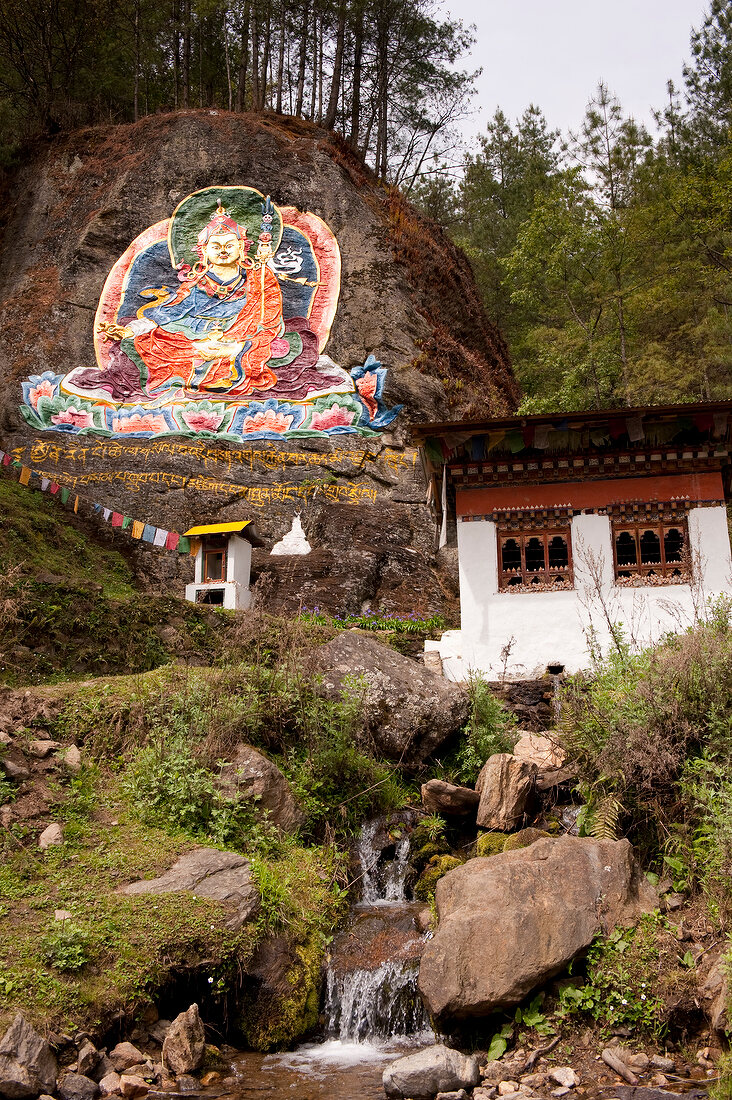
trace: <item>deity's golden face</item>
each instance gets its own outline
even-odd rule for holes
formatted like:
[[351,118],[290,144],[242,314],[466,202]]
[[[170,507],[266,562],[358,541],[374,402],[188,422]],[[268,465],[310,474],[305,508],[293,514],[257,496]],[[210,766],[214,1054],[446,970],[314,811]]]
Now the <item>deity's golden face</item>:
[[240,243],[235,233],[214,233],[204,247],[204,256],[208,264],[213,267],[230,267],[238,263],[240,256]]

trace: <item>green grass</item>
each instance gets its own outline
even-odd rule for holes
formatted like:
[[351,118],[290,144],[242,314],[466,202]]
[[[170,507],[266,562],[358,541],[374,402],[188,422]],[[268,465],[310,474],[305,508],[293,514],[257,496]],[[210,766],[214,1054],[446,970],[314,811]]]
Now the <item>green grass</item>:
[[132,570],[121,554],[86,535],[81,528],[72,524],[64,510],[55,500],[39,492],[30,491],[11,480],[0,477],[0,566],[5,569],[19,564],[25,577],[35,579],[41,574],[48,573],[58,576],[71,585],[101,587],[102,595],[110,599],[124,599],[133,595],[136,589]]
[[[254,925],[238,935],[225,929],[227,911],[219,904],[187,894],[129,897],[115,893],[120,886],[139,877],[155,877],[192,844],[185,834],[174,835],[137,821],[116,796],[116,784],[89,771],[68,790],[60,793],[56,812],[64,827],[64,843],[41,853],[29,844],[20,825],[4,836],[0,877],[0,1025],[4,1025],[15,1011],[23,1011],[33,1021],[63,1029],[103,1029],[119,1010],[131,1016],[152,999],[159,988],[177,968],[195,969],[205,959],[214,960],[218,974],[248,958],[260,933]],[[55,910],[68,910],[72,918],[62,923],[54,920]]]

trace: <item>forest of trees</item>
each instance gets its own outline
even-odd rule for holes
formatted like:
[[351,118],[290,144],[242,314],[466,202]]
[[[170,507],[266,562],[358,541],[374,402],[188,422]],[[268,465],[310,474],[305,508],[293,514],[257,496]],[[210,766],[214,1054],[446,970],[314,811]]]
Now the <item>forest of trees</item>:
[[654,112],[658,132],[655,138],[623,113],[620,102],[603,83],[596,88],[579,131],[563,136],[549,128],[540,108],[532,106],[513,125],[499,109],[492,118],[475,154],[466,158],[460,183],[451,182],[435,163],[413,186],[411,198],[445,227],[469,255],[489,314],[508,339],[515,369],[525,392],[522,411],[531,412],[732,398],[732,1],[713,0],[701,27],[692,32],[690,56],[679,88],[669,81],[667,102]]
[[460,67],[473,42],[471,30],[441,15],[438,0],[165,0],[156,6],[141,0],[2,0],[0,7],[0,168],[11,166],[19,151],[39,136],[91,123],[132,121],[149,113],[191,107],[293,114],[338,131],[386,183],[400,187],[465,249],[472,262],[489,316],[506,336],[527,412],[722,398],[732,395],[732,0],[712,0],[701,26],[692,32],[689,63],[656,112],[655,136],[626,116],[611,89],[599,84],[578,133],[552,132],[539,106],[531,106],[513,123],[498,109],[472,155],[457,155],[455,142],[460,122],[470,110],[476,75]]
[[0,6],[0,133],[7,158],[16,142],[32,135],[90,123],[136,121],[140,116],[163,110],[194,107],[265,111],[298,116],[339,131],[368,161],[381,179],[410,186],[426,157],[452,140],[453,126],[464,115],[473,90],[473,76],[456,66],[474,40],[458,21],[439,19],[432,0],[163,0],[159,5],[141,0],[4,0]]

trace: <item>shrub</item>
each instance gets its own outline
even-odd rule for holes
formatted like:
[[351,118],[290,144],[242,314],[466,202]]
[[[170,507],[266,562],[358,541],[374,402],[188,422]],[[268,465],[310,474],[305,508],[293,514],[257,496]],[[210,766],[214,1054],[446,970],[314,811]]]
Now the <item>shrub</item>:
[[90,938],[89,934],[75,926],[62,922],[61,927],[47,934],[41,941],[42,954],[46,961],[57,970],[71,972],[79,970],[90,961],[89,949],[90,945]]
[[494,695],[486,681],[481,676],[471,676],[468,689],[471,703],[471,715],[455,755],[448,768],[457,783],[473,786],[483,765],[490,756],[498,753],[511,752],[517,739],[517,723],[515,718]]
[[121,788],[133,807],[133,812],[144,822],[175,830],[184,830],[194,837],[237,850],[264,850],[276,845],[277,832],[264,815],[257,815],[255,801],[245,796],[227,796],[216,787],[214,775],[196,756],[189,742],[178,733],[159,735],[148,745],[135,753],[122,779]]
[[709,621],[679,635],[668,636],[660,644],[634,656],[622,647],[589,675],[577,675],[567,685],[563,693],[560,738],[570,757],[579,764],[582,792],[588,807],[584,817],[583,831],[595,835],[613,835],[623,819],[632,835],[646,845],[660,849],[672,831],[685,839],[686,847],[700,839],[699,829],[712,829],[721,851],[731,852],[728,837],[732,836],[732,799],[723,778],[732,763],[732,634],[726,609],[721,606]]

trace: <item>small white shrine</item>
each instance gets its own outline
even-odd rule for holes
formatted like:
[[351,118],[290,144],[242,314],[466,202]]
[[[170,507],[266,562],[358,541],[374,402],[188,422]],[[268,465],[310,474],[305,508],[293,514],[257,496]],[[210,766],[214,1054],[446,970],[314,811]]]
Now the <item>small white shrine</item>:
[[294,514],[291,530],[271,548],[270,556],[301,555],[308,555],[312,550],[304,532],[299,512]]
[[196,526],[185,532],[185,536],[198,543],[195,555],[195,581],[186,586],[186,598],[189,602],[216,606],[229,610],[246,610],[251,604],[250,582],[252,546],[263,546],[250,520],[228,523]]

